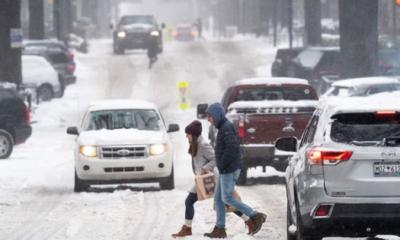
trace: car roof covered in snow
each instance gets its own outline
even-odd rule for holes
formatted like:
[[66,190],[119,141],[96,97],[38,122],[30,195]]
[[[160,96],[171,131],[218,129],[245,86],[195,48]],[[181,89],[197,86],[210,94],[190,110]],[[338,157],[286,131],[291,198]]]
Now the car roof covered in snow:
[[[356,97],[336,99],[330,101],[328,100],[321,104],[321,107],[328,111],[330,116],[339,113],[353,113],[385,111],[389,110],[396,111],[400,111],[400,92],[394,92],[392,93],[387,93],[374,95],[367,97]],[[383,94],[386,97],[382,97]]]
[[373,85],[391,83],[400,83],[398,79],[389,77],[365,77],[363,78],[354,78],[341,80],[335,81],[332,85],[332,86],[337,87],[349,87],[347,88],[354,87],[360,87],[364,85]]
[[153,109],[157,110],[158,109],[156,105],[150,102],[145,101],[141,100],[116,99],[110,99],[112,100],[102,100],[94,102],[91,103],[89,107],[89,111],[109,110],[128,109]]
[[234,86],[243,85],[259,85],[263,84],[268,85],[277,85],[288,84],[292,84],[309,85],[308,81],[304,79],[293,78],[277,77],[264,77],[262,78],[251,78],[239,80],[234,83]]

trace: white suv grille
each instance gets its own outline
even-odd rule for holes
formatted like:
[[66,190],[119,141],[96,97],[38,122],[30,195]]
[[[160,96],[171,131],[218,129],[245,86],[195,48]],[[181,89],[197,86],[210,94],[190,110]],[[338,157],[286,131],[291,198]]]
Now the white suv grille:
[[148,151],[146,146],[140,145],[142,146],[136,145],[128,145],[126,146],[104,146],[100,147],[100,158],[103,159],[115,159],[126,158],[130,159],[145,158],[148,156]]

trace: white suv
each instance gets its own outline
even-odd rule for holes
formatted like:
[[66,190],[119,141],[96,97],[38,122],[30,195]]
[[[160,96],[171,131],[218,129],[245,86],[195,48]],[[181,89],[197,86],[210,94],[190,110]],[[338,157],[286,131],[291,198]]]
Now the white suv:
[[74,127],[69,127],[66,133],[77,135],[75,152],[75,183],[74,192],[88,191],[90,184],[105,184],[155,182],[160,182],[160,189],[174,189],[173,155],[172,146],[168,133],[178,131],[180,127],[176,124],[171,124],[166,128],[160,112],[154,104],[142,101],[120,100],[105,100],[91,105],[85,114],[80,128]]

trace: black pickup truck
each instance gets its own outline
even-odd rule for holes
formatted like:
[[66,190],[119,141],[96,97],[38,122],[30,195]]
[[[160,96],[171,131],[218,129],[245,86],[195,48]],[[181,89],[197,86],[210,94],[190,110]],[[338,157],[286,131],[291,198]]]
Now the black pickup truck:
[[11,155],[14,145],[19,144],[24,142],[31,136],[32,130],[30,123],[30,111],[16,90],[9,88],[5,88],[0,85],[0,159],[6,159]]

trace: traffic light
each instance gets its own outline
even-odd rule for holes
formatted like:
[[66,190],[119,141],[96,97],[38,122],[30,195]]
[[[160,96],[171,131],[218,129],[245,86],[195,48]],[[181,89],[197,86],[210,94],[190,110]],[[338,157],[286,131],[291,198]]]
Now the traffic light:
[[396,6],[400,6],[400,0],[394,0],[396,5]]

